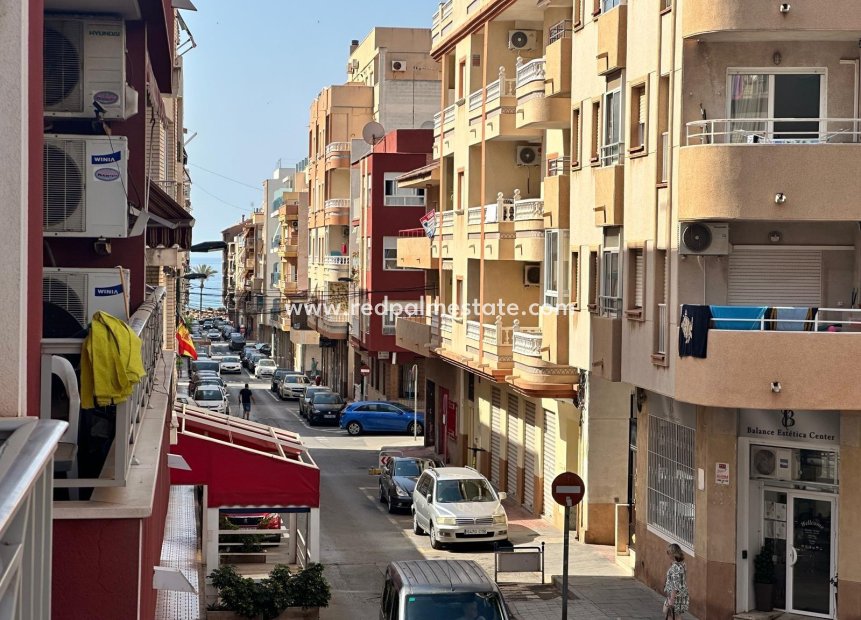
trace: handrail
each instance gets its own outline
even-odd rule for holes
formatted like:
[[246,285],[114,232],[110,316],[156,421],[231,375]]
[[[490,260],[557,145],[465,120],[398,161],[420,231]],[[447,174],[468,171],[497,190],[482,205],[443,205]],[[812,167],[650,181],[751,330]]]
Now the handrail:
[[[714,119],[689,122],[686,126],[686,142],[687,146],[709,144],[808,144],[857,143],[861,134],[861,118],[785,118],[763,117],[742,119]],[[801,123],[802,127],[791,131],[788,126]]]
[[334,211],[346,209],[349,209],[350,205],[350,199],[342,198],[337,198],[335,199],[329,199],[324,202],[324,209],[327,211]]
[[325,149],[325,154],[327,157],[334,153],[343,152],[347,152],[348,154],[351,150],[351,142],[339,141],[337,142],[332,142],[328,144]]
[[348,266],[350,261],[350,256],[333,256],[323,256],[323,264],[331,266]]
[[425,232],[424,228],[413,228],[411,229],[405,229],[399,230],[398,237],[420,237],[425,236]]
[[571,158],[567,156],[559,156],[548,160],[547,164],[548,168],[547,176],[561,176],[569,173]]
[[551,26],[548,30],[549,45],[564,38],[571,38],[573,33],[573,21],[570,19],[564,19]]
[[[843,327],[853,327],[847,332],[856,333],[861,333],[861,308],[819,308],[812,319],[804,319],[784,318],[777,316],[770,316],[767,311],[761,318],[750,318],[712,317],[710,329],[725,331],[771,331],[835,333],[841,333]],[[761,306],[771,310],[804,310],[809,308],[805,307]],[[777,324],[801,327],[797,330],[787,329],[779,329]],[[724,324],[739,325],[739,330],[728,329],[720,325]],[[736,306],[740,309],[752,306]],[[830,318],[834,315],[846,318]],[[681,307],[685,304],[680,304],[680,317]],[[834,331],[828,331],[833,327]]]

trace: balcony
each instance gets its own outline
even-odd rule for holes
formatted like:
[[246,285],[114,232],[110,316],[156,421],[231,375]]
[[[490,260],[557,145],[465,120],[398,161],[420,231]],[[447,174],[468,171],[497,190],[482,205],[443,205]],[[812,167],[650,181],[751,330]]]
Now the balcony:
[[[590,355],[591,365],[590,371],[595,375],[609,381],[617,382],[621,380],[622,342],[622,329],[621,318],[617,318],[617,311],[608,312],[609,316],[603,316],[599,314],[590,314],[591,328],[590,336],[591,344],[591,351]],[[622,300],[617,300],[620,307]]]
[[454,318],[452,315],[444,314],[440,314],[440,318],[439,329],[442,346],[451,350],[453,344]]
[[572,77],[572,44],[573,24],[571,20],[563,20],[550,28],[547,48],[545,55],[546,62],[545,71],[545,93],[546,97],[561,96],[570,96]]
[[705,0],[686,0],[682,17],[682,35],[687,38],[694,37],[708,41],[736,41],[847,40],[856,41],[861,27],[861,18],[856,0],[831,0],[825,5],[816,0],[794,0],[788,13],[779,12],[776,5],[742,0],[726,0],[716,3]]
[[350,276],[350,256],[326,256],[322,258],[326,273],[326,280],[330,282],[339,282],[349,280]]
[[298,251],[298,236],[283,237],[279,245],[278,254],[281,259],[297,257]]
[[[688,357],[677,358],[675,382],[677,399],[700,405],[733,408],[826,410],[851,409],[861,400],[861,382],[846,379],[847,363],[856,358],[861,342],[861,310],[835,309],[819,309],[816,318],[793,321],[772,320],[742,321],[734,329],[723,319],[709,330],[707,357],[703,359]],[[779,393],[772,390],[772,382],[780,383]],[[677,355],[674,344],[669,354],[672,358]],[[670,324],[670,332],[675,333],[679,326]]]
[[603,75],[625,67],[626,63],[627,19],[627,4],[620,4],[605,13],[601,12],[598,22],[597,49],[596,57],[597,63],[597,74]]
[[350,315],[344,310],[334,312],[326,313],[319,317],[317,317],[316,328],[321,335],[330,339],[339,340],[346,340],[348,328],[350,321]]
[[540,316],[541,326],[521,326],[518,320],[514,320],[513,339],[513,350],[514,370],[508,381],[530,395],[554,397],[572,397],[573,387],[579,380],[578,370],[567,365],[569,314],[560,312],[545,312]]
[[436,45],[451,32],[453,25],[453,16],[454,0],[448,0],[439,4],[438,8],[434,13],[432,19],[432,30],[431,28],[432,47]]
[[526,327],[518,328],[513,332],[513,354],[534,358],[542,358],[542,335],[540,327]]
[[[514,325],[504,326],[501,317],[496,317],[495,321],[482,324],[477,321],[468,320],[465,322],[466,328],[466,351],[481,364],[484,369],[492,374],[499,373],[501,378],[513,368],[513,359],[512,354]],[[480,360],[478,354],[479,348],[481,348],[482,354]],[[478,346],[481,340],[481,347]]]
[[[543,183],[543,212],[545,228],[569,228],[570,222],[570,176],[566,174],[545,176]],[[567,158],[560,158],[564,162],[559,166],[567,170]]]
[[397,346],[423,356],[429,356],[431,351],[440,346],[439,315],[435,316],[400,316],[396,317],[395,332]]
[[337,198],[326,200],[324,204],[324,212],[325,216],[324,223],[325,226],[349,226],[350,199],[346,198]]
[[287,221],[298,220],[298,212],[299,208],[297,203],[280,207],[279,212],[279,222],[284,225]]
[[679,217],[684,220],[861,221],[861,205],[857,198],[861,192],[861,180],[855,162],[861,153],[859,119],[722,119],[689,123],[687,127],[687,145],[679,150]]
[[528,128],[535,129],[560,129],[566,127],[570,120],[570,98],[565,98],[561,96],[546,97],[546,59],[542,58],[524,62],[518,57],[516,72],[516,89],[517,99],[515,119],[515,126],[520,129]]
[[328,144],[325,149],[325,166],[327,171],[342,168],[349,168],[351,164],[350,160],[351,152],[351,142],[333,142]]
[[[623,225],[624,201],[624,166],[620,163],[612,163],[616,161],[621,162],[620,158],[624,147],[621,143],[606,145],[602,148],[602,162],[608,164],[594,169],[594,186],[595,198],[594,209],[596,226],[619,226]],[[619,153],[618,158],[613,158],[608,154],[615,151]]]
[[438,265],[438,260],[432,257],[432,247],[434,240],[427,237],[423,228],[400,230],[397,242],[397,263],[399,267],[411,269],[436,269]]

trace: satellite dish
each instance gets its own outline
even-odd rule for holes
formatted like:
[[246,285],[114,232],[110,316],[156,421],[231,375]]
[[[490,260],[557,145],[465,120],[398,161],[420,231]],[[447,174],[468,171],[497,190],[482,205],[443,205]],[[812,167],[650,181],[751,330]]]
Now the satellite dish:
[[365,142],[373,146],[383,139],[385,135],[385,129],[379,122],[371,121],[365,125],[362,131],[362,135]]
[[434,127],[434,122],[432,121],[426,121],[421,124],[420,129],[433,129]]

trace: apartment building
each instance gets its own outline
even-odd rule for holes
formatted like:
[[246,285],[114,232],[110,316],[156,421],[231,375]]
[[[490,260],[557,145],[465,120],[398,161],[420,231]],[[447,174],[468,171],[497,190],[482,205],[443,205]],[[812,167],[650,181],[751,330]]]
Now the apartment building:
[[[468,447],[491,451],[481,468],[526,505],[558,521],[535,491],[561,470],[576,470],[586,479],[587,497],[577,520],[582,541],[613,543],[629,555],[637,577],[661,591],[669,541],[686,551],[693,613],[701,618],[724,618],[756,608],[753,561],[762,550],[775,562],[774,608],[817,617],[861,618],[861,571],[849,553],[858,535],[853,516],[861,497],[844,483],[850,480],[860,444],[856,388],[841,380],[840,363],[857,348],[859,219],[852,207],[858,157],[859,7],[852,3],[783,3],[587,0],[535,4],[518,0],[452,1],[441,4],[434,18],[432,53],[443,65],[443,86],[435,129],[438,169],[417,170],[401,178],[401,186],[440,188],[436,232],[431,244],[405,233],[398,243],[399,260],[429,268],[444,303],[493,298],[504,281],[504,300],[543,305],[540,317],[511,321],[444,314],[397,319],[398,344],[418,351],[429,341],[427,410],[464,412],[441,437],[454,458],[466,459]],[[522,276],[505,261],[525,263]]]
[[347,83],[326,87],[315,100],[310,109],[308,182],[309,200],[309,294],[312,299],[328,305],[328,313],[309,317],[309,325],[319,333],[322,352],[321,367],[324,382],[346,394],[351,394],[357,378],[350,375],[347,339],[349,322],[350,286],[354,279],[350,256],[351,206],[356,199],[351,164],[370,148],[363,140],[363,130],[371,121],[379,124],[369,135],[371,142],[381,140],[386,131],[419,127],[431,124],[439,81],[439,69],[429,55],[430,31],[426,29],[374,28],[363,41],[353,40],[347,65]]
[[[418,397],[424,400],[424,358],[397,346],[395,342],[395,317],[399,308],[408,309],[424,298],[425,277],[421,270],[406,268],[399,263],[397,253],[398,234],[401,229],[417,226],[426,211],[425,189],[399,188],[396,179],[405,172],[427,164],[431,154],[433,137],[431,129],[392,131],[354,164],[359,186],[350,242],[351,263],[355,271],[350,296],[350,354],[348,372],[354,384],[350,395],[358,399],[402,400],[412,406],[416,396],[416,379],[413,373],[418,371]],[[363,367],[368,369],[367,376],[361,373]]]

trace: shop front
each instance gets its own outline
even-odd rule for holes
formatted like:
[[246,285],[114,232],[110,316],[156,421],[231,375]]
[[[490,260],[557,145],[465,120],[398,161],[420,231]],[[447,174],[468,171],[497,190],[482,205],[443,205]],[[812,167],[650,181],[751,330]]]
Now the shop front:
[[[741,610],[752,610],[773,605],[773,609],[820,618],[837,618],[838,509],[839,497],[840,411],[742,410],[738,420],[738,534],[737,607]],[[755,584],[756,572],[762,572],[763,560],[771,557],[773,564],[773,586],[765,589]],[[760,570],[756,571],[758,555]]]

